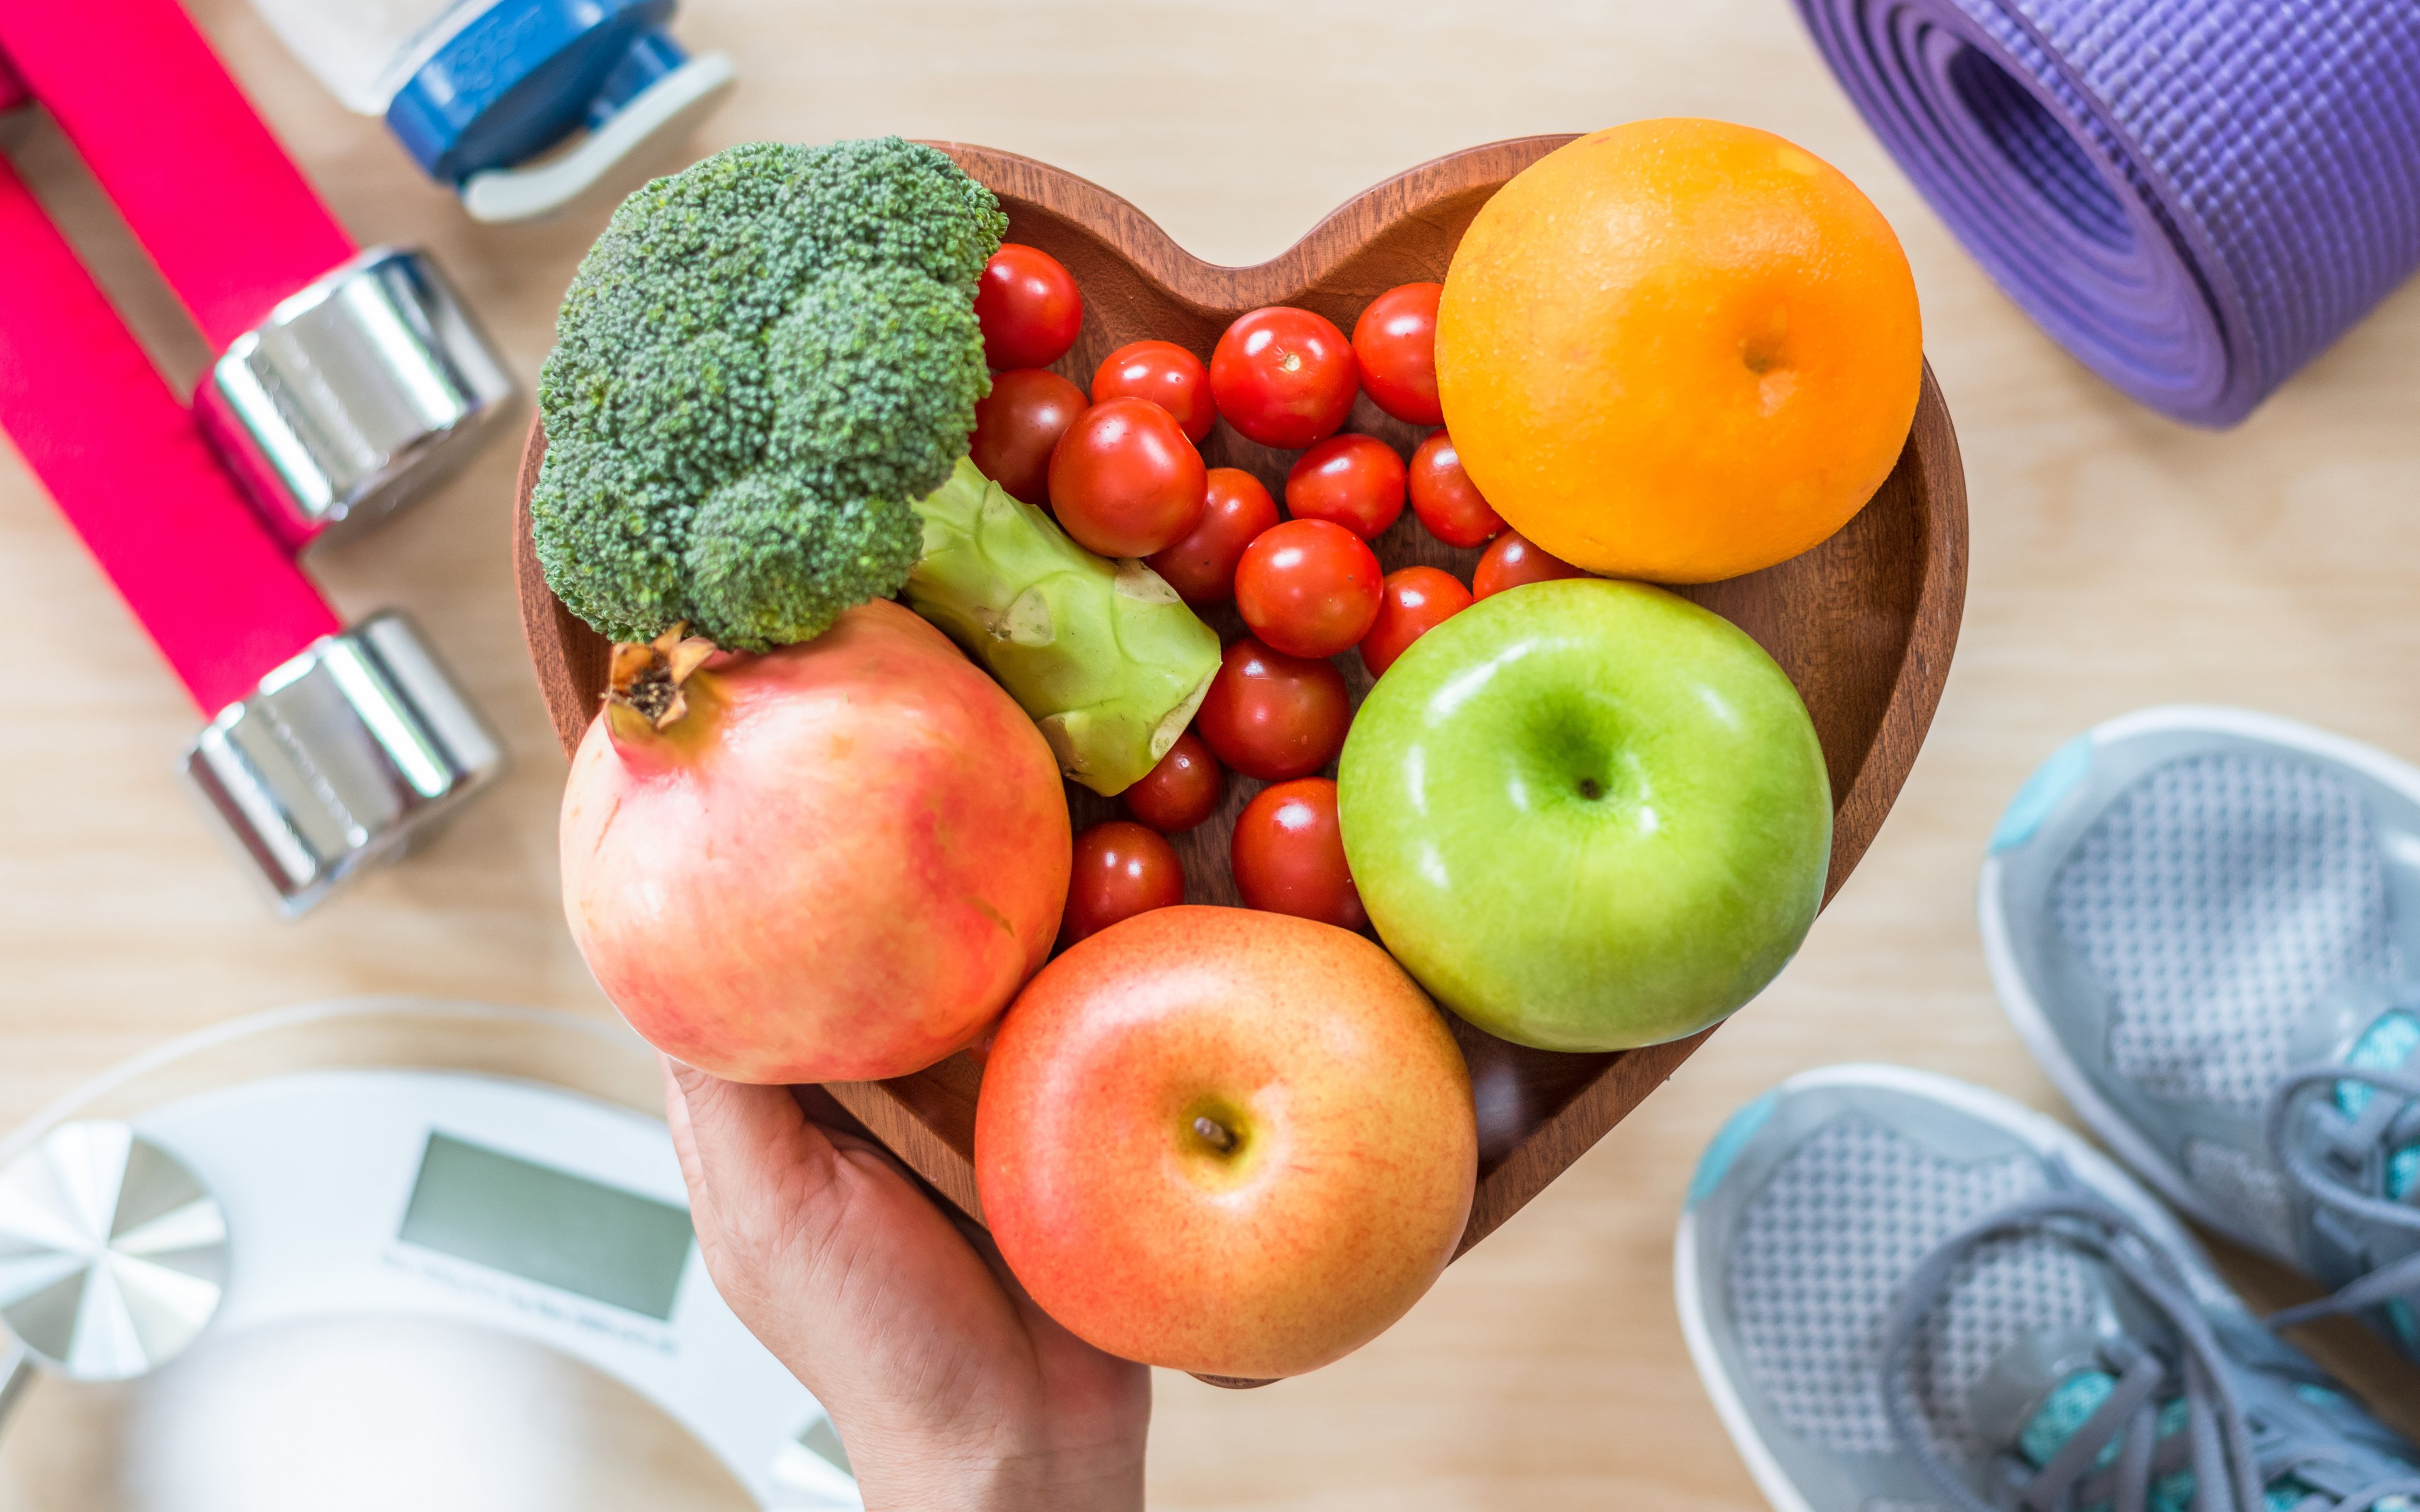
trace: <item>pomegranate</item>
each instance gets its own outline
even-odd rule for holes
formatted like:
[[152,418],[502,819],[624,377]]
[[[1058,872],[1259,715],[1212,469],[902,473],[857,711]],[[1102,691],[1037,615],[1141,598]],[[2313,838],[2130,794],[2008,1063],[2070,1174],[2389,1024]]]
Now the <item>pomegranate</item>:
[[597,980],[636,1031],[669,1056],[725,1079],[767,1083],[881,1079],[920,1070],[977,1039],[1047,957],[1059,928],[1071,866],[1070,823],[1055,757],[1028,716],[939,632],[896,603],[874,602],[850,610],[816,640],[757,656],[726,654],[674,632],[653,644],[615,647],[613,691],[574,757],[561,821],[561,859],[568,924]]

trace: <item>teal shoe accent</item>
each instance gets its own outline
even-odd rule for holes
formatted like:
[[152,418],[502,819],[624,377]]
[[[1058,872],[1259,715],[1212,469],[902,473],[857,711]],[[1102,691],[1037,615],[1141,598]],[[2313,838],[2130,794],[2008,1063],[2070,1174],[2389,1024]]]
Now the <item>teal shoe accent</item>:
[[[2397,1072],[2415,1052],[2420,1052],[2420,1018],[2398,1009],[2381,1016],[2361,1037],[2346,1057],[2346,1064],[2357,1070],[2389,1073]],[[2348,1117],[2358,1118],[2368,1106],[2375,1089],[2362,1083],[2350,1083],[2340,1086],[2336,1101]]]
[[1730,1119],[1705,1150],[1687,1193],[1683,1207],[1695,1208],[1721,1184],[1736,1156],[1769,1119],[1777,1104],[1777,1092],[1768,1092],[1742,1107]]
[[2089,774],[2092,764],[2092,741],[2089,733],[2072,738],[2045,760],[2030,776],[2004,811],[1992,835],[1988,850],[1995,855],[2028,841],[2063,797]]
[[[2020,1435],[2019,1451],[2037,1468],[2047,1464],[2114,1393],[2117,1379],[2103,1371],[2088,1370],[2071,1375],[2054,1389]],[[2117,1445],[2113,1440],[2107,1457],[2114,1458]]]
[[[2020,1453],[2036,1468],[2045,1467],[2115,1392],[2117,1378],[2100,1370],[2086,1370],[2073,1374],[2054,1390],[2020,1435]],[[2151,1483],[2148,1512],[2191,1512],[2198,1481],[2194,1471],[2180,1469]],[[2269,1512],[2295,1512],[2317,1491],[2289,1473],[2264,1486],[2264,1504]],[[2171,1399],[2160,1408],[2153,1428],[2154,1437],[2164,1441],[2189,1429],[2191,1410],[2183,1399]],[[2318,1405],[2341,1404],[2341,1395],[2320,1388],[2297,1384],[2295,1394]],[[2111,1440],[2093,1461],[2096,1469],[2104,1470],[2118,1462],[2125,1440],[2122,1434]],[[2107,1512],[2108,1504],[2102,1503],[2099,1512]]]
[[[2346,1058],[2347,1064],[2357,1069],[2388,1073],[2398,1072],[2420,1052],[2420,1018],[2400,1010],[2382,1015],[2356,1043]],[[2420,1146],[2392,1151],[2388,1164],[2385,1195],[2392,1201],[2404,1201],[2420,1183]],[[2376,1089],[2360,1082],[2339,1083],[2335,1101],[2348,1119],[2358,1119],[2368,1108]]]

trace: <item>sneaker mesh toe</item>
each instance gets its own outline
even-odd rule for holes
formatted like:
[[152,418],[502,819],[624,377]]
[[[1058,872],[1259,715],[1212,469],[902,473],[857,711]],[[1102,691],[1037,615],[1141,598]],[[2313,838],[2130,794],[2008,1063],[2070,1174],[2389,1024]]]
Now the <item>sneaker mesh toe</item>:
[[[1920,1258],[1978,1216],[2044,1189],[2049,1178],[2029,1156],[1964,1165],[1932,1155],[1900,1133],[1851,1115],[1813,1134],[1783,1162],[1742,1216],[1726,1268],[1728,1302],[1745,1366],[1788,1431],[1839,1453],[1885,1453],[1896,1446],[1882,1392],[1884,1334],[1893,1300]],[[2049,1326],[2089,1319],[2094,1293],[2084,1266],[2051,1243],[2019,1241],[1980,1251],[1962,1265],[1924,1342],[1922,1380],[1937,1430],[1951,1443],[1972,1435],[1962,1404],[1974,1380],[2019,1337]]]
[[2155,1097],[2210,1103],[2256,1114],[2288,1068],[2293,1029],[2323,995],[2342,982],[2398,978],[2403,967],[2390,926],[2386,886],[2361,798],[2346,781],[2306,764],[2229,750],[2185,757],[2154,769],[2110,805],[2053,881],[2051,911],[2059,933],[2109,991],[2115,1017],[2108,1050],[2113,1068]]

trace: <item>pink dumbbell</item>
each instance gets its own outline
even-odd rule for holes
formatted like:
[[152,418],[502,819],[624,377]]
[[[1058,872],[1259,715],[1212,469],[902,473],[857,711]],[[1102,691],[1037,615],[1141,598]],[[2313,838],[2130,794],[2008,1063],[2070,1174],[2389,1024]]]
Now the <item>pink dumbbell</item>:
[[0,162],[0,428],[5,428],[209,717],[183,767],[291,914],[311,906],[340,880],[392,854],[492,779],[504,764],[501,744],[407,620],[387,612],[345,628],[294,561],[294,553],[334,529],[358,529],[410,500],[458,464],[512,406],[517,392],[502,362],[434,265],[414,252],[357,250],[271,135],[174,0],[0,0],[0,104],[27,94],[51,111],[219,355],[198,386],[193,412],[180,406],[23,183]]

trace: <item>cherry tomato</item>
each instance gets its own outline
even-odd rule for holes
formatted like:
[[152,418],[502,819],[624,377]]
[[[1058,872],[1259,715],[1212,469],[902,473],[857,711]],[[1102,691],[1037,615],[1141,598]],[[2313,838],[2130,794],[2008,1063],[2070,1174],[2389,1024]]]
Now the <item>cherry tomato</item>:
[[1354,931],[1367,926],[1368,918],[1350,874],[1338,822],[1337,782],[1324,778],[1308,778],[1270,786],[1255,796],[1237,820],[1231,841],[1231,863],[1240,895],[1248,907],[1305,918]]
[[1386,576],[1381,606],[1375,622],[1358,646],[1362,661],[1373,678],[1380,676],[1416,640],[1473,602],[1473,595],[1453,575],[1434,567],[1411,565]]
[[1015,497],[1035,505],[1048,502],[1047,479],[1050,457],[1059,440],[1088,406],[1082,391],[1071,381],[1046,369],[1007,370],[994,375],[990,393],[975,407],[976,427],[970,441],[970,456],[978,470]]
[[1179,904],[1185,901],[1185,881],[1179,858],[1167,840],[1155,831],[1132,821],[1113,820],[1094,825],[1076,837],[1070,886],[1059,937],[1062,949],[1126,918],[1153,909]]
[[1097,553],[1113,558],[1148,557],[1187,535],[1199,524],[1206,504],[1206,470],[1196,449],[1169,411],[1142,399],[1121,398],[1092,406],[1073,422],[1054,450],[1048,471],[1048,492],[1059,521],[1077,541]]
[[1588,576],[1580,569],[1542,550],[1517,532],[1507,529],[1482,556],[1473,574],[1473,599],[1481,599],[1501,592],[1533,582]]
[[1149,564],[1190,605],[1199,607],[1221,603],[1232,596],[1236,567],[1252,539],[1280,522],[1280,512],[1269,491],[1251,473],[1233,468],[1215,468],[1207,471],[1205,506],[1200,521],[1191,532],[1149,559]]
[[1408,470],[1408,497],[1415,515],[1433,536],[1450,547],[1466,548],[1481,546],[1504,530],[1506,524],[1487,502],[1461,465],[1457,450],[1447,432],[1439,429],[1426,437],[1414,451]]
[[1368,546],[1350,532],[1326,520],[1298,519],[1285,522],[1259,535],[1245,551],[1234,579],[1237,608],[1246,624],[1269,646],[1293,656],[1322,657],[1338,654],[1362,640],[1378,615],[1383,590],[1383,570]]
[[1123,346],[1103,362],[1093,379],[1092,399],[1096,403],[1118,397],[1137,397],[1160,405],[1177,419],[1188,439],[1198,445],[1208,434],[1218,415],[1210,395],[1208,369],[1193,352],[1171,342],[1144,339]]
[[1406,469],[1392,447],[1373,436],[1351,434],[1329,437],[1303,453],[1289,472],[1284,493],[1288,511],[1294,517],[1330,520],[1367,541],[1374,538],[1400,517],[1406,497]]
[[1083,301],[1068,270],[1048,254],[1023,244],[1003,243],[988,261],[978,280],[974,307],[984,339],[986,363],[996,369],[1040,368],[1054,363],[1073,347],[1080,328]]
[[1350,701],[1343,678],[1330,662],[1288,656],[1248,636],[1229,646],[1197,717],[1197,729],[1228,768],[1263,780],[1281,780],[1309,775],[1330,762],[1342,748],[1350,722]]
[[1122,795],[1125,809],[1135,820],[1161,833],[1178,833],[1196,827],[1215,813],[1223,796],[1224,770],[1206,743],[1190,730],[1184,733],[1151,772],[1125,790]]
[[1261,444],[1284,449],[1303,448],[1335,432],[1348,415],[1357,390],[1357,373],[1350,343],[1331,322],[1311,311],[1275,305],[1249,313],[1233,322],[1217,344],[1210,364],[1210,386],[1218,412],[1243,436]]
[[1435,348],[1436,321],[1442,285],[1426,282],[1404,285],[1381,294],[1366,307],[1355,325],[1352,339],[1363,389],[1382,410],[1394,418],[1418,425],[1436,425],[1444,422],[1436,381]]

